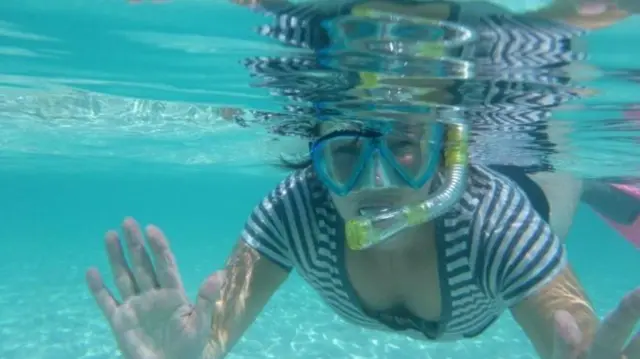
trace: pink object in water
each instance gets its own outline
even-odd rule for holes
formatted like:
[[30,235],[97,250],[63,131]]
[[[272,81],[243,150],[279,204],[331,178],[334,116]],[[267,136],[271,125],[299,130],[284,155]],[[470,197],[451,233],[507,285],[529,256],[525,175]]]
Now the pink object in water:
[[[610,220],[605,217],[602,217],[605,221],[628,240],[632,243],[638,248],[640,248],[640,217],[636,218],[636,220],[630,225],[622,225]],[[640,187],[630,186],[632,185],[617,184],[611,185],[622,191],[632,196],[640,199]]]
[[[640,248],[640,217],[637,217],[631,225],[620,224],[607,218],[596,211],[603,219],[607,223],[638,248]],[[640,200],[640,187],[631,185],[621,184],[612,184],[610,185],[630,196]],[[640,109],[636,108],[630,108],[622,112],[624,119],[630,120],[637,124],[640,119]]]
[[634,110],[628,110],[623,112],[623,115],[625,119],[632,120],[640,120],[640,110],[636,109],[632,109]]
[[578,11],[580,15],[587,16],[594,16],[599,15],[607,11],[609,7],[609,3],[602,1],[590,1],[584,3],[578,7]]
[[612,184],[612,185],[620,190],[625,192],[630,195],[637,198],[640,198],[640,187],[624,184]]

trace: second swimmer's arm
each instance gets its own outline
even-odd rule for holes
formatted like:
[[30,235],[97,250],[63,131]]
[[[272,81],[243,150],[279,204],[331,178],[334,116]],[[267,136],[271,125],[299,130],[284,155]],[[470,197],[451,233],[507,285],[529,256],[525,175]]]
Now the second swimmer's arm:
[[227,261],[225,268],[224,283],[220,299],[217,306],[213,320],[213,334],[202,359],[221,359],[225,357],[260,313],[272,295],[288,276],[289,272],[271,260],[262,255],[256,250],[247,245],[243,240],[239,240]]

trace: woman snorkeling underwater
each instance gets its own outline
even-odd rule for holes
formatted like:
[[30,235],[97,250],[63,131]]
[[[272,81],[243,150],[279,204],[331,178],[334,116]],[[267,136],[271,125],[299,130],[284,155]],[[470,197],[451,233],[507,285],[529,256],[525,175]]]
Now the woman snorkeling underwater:
[[462,121],[409,123],[381,122],[346,124],[328,120],[315,125],[310,148],[310,165],[291,174],[254,209],[224,269],[211,275],[204,283],[193,306],[186,297],[175,260],[165,237],[157,227],[147,227],[146,236],[151,251],[145,249],[142,231],[133,219],[124,220],[124,244],[131,257],[128,264],[119,236],[113,231],[106,234],[106,245],[114,281],[121,296],[120,302],[107,290],[96,268],[87,271],[87,284],[110,325],[123,356],[128,359],[171,359],[222,358],[229,352],[292,270],[296,270],[337,314],[349,322],[367,328],[400,333],[422,340],[453,341],[477,336],[508,310],[525,332],[542,359],[640,359],[640,336],[633,336],[633,329],[640,316],[640,290],[631,291],[606,318],[600,322],[566,259],[565,248],[549,222],[553,223],[547,202],[529,191],[541,192],[507,173],[468,163],[468,125]]

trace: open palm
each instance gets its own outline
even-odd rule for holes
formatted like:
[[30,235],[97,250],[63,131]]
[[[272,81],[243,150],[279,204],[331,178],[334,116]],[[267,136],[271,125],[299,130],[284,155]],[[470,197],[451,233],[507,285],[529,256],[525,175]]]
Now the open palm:
[[123,228],[131,265],[127,263],[120,240],[116,232],[108,232],[106,236],[106,246],[114,281],[122,299],[119,303],[105,285],[97,269],[92,268],[87,271],[86,279],[90,290],[111,327],[123,356],[128,359],[200,359],[211,333],[211,324],[216,301],[219,295],[221,277],[218,272],[207,279],[200,289],[194,306],[186,296],[174,257],[163,234],[158,228],[151,226],[146,230],[151,256],[145,248],[143,236],[137,223],[132,219],[125,219]]

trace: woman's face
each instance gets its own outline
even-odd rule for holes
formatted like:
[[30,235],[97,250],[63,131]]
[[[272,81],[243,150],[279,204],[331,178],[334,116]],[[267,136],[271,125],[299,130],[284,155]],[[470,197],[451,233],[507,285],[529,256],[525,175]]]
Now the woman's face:
[[[341,216],[346,220],[352,219],[358,216],[365,215],[373,215],[380,212],[385,208],[397,208],[409,204],[420,202],[425,200],[429,194],[430,179],[425,185],[418,189],[399,183],[392,186],[384,186],[384,175],[378,172],[374,165],[370,185],[359,187],[357,186],[354,190],[343,196],[331,192],[331,196],[335,206]],[[398,143],[401,148],[394,150],[394,153],[401,153],[396,158],[398,162],[409,164],[413,161],[422,161],[422,156],[428,156],[431,154],[425,153],[425,146],[420,144],[420,141],[404,141]],[[323,125],[321,128],[321,137],[336,129],[328,125]],[[429,135],[422,126],[419,132],[421,138]],[[393,143],[391,138],[388,143]],[[366,165],[371,166],[371,162]]]

